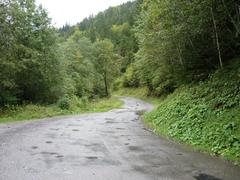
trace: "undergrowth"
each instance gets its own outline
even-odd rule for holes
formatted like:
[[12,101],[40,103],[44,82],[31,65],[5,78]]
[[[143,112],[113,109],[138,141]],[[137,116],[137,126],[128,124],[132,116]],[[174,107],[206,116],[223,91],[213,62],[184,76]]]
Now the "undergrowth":
[[17,121],[26,120],[37,119],[56,116],[63,115],[79,114],[83,113],[98,112],[103,112],[108,111],[112,109],[121,107],[123,104],[123,102],[117,98],[101,99],[89,101],[85,99],[86,98],[81,99],[74,97],[69,98],[67,97],[63,97],[65,98],[59,100],[57,104],[45,106],[43,105],[30,104],[19,106],[7,106],[4,108],[0,109],[0,123],[14,122]]
[[201,150],[208,151],[216,155],[222,156],[239,164],[240,162],[240,67],[240,63],[238,59],[234,64],[216,72],[212,75],[211,75],[207,81],[189,85],[178,88],[175,92],[160,102],[158,108],[149,113],[145,114],[145,122],[157,132],[164,135],[194,146]]

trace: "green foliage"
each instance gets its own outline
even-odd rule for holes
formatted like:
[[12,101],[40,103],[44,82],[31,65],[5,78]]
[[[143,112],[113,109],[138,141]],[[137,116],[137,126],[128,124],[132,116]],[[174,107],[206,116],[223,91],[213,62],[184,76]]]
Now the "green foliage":
[[49,19],[45,10],[36,6],[34,0],[12,0],[8,1],[0,2],[0,27],[1,31],[0,36],[0,55],[1,53],[0,62],[0,105],[21,103],[26,100],[36,102],[55,102],[61,94],[61,90],[59,90],[59,84],[61,80],[60,67],[60,63],[57,57],[56,50],[56,41],[55,30],[51,27]]
[[64,71],[65,83],[69,85],[67,85],[66,94],[71,95],[75,95],[79,97],[84,97],[93,98],[97,96],[101,97],[109,95],[110,87],[112,83],[113,79],[118,71],[119,71],[118,62],[119,57],[116,56],[113,51],[113,44],[108,40],[99,41],[92,43],[88,38],[84,37],[83,33],[76,29],[72,35],[64,42],[61,43],[59,50],[61,53],[61,60],[64,64]]
[[88,37],[94,42],[98,39],[103,39],[108,38],[106,39],[111,39],[112,33],[112,29],[111,31],[112,26],[117,25],[122,25],[126,23],[130,25],[131,26],[134,24],[136,12],[136,2],[128,2],[126,3],[115,7],[111,7],[108,9],[104,11],[99,13],[95,16],[90,16],[90,17],[83,20],[79,25],[80,30],[85,32],[86,36]]
[[96,42],[100,40],[108,39],[111,40],[114,46],[114,52],[122,57],[121,62],[121,71],[123,74],[126,70],[128,65],[134,61],[134,53],[137,53],[138,47],[135,35],[134,36],[133,26],[138,13],[137,8],[139,2],[128,2],[124,4],[115,7],[111,7],[104,11],[99,13],[95,16],[91,16],[85,19],[77,25],[70,27],[66,25],[58,30],[63,39],[66,39],[72,35],[76,29],[79,29],[85,37],[89,38],[92,42]]
[[210,151],[216,154],[221,155],[233,160],[240,161],[240,112],[240,87],[239,72],[240,62],[237,58],[234,63],[226,68],[215,73],[206,81],[186,86],[179,88],[160,103],[158,108],[145,116],[146,122],[150,123],[157,131],[171,137],[200,148],[201,149]]
[[[11,0],[0,4],[0,26],[1,30],[0,39],[0,51],[1,55],[0,60],[0,91],[0,107],[9,104],[20,104],[26,101],[37,103],[54,103],[58,101],[60,107],[64,109],[71,109],[71,103],[76,95],[82,99],[82,104],[87,104],[86,99],[107,96],[110,94],[110,89],[112,82],[119,70],[119,61],[120,57],[115,55],[113,44],[108,40],[99,40],[93,43],[86,37],[86,31],[81,31],[77,28],[66,26],[60,30],[62,37],[58,38],[53,27],[50,25],[50,21],[45,10],[40,7],[36,6],[34,0]],[[112,31],[110,26],[109,31]]]
[[88,96],[87,98],[86,96],[79,98],[78,96],[72,95],[74,96],[65,96],[60,99],[59,99],[58,103],[58,107],[63,110],[67,110],[76,111],[77,109],[86,108],[88,106],[89,102]]
[[137,44],[136,39],[133,32],[131,26],[127,23],[123,23],[125,24],[117,25],[113,25],[111,29],[112,33],[111,40],[112,38],[113,43],[115,46],[116,51],[119,55],[123,57],[122,62],[121,72],[125,72],[127,68],[134,60],[134,53],[136,53],[137,49]]
[[101,99],[100,99],[93,101],[90,105],[85,108],[85,111],[88,112],[104,112],[108,111],[112,109],[120,108],[123,104],[124,103],[120,100],[116,98],[103,98]]
[[105,94],[103,95],[107,98],[110,94],[109,89],[110,91],[110,87],[114,79],[119,73],[119,63],[118,59],[120,59],[116,54],[115,56],[113,49],[114,47],[111,41],[107,40],[102,40],[104,41],[99,41],[94,44],[95,49],[96,61],[96,66],[97,72],[101,75],[104,87]]
[[112,88],[113,91],[117,91],[121,89],[123,86],[123,78],[121,77],[119,77],[115,79],[113,83]]
[[79,107],[87,107],[87,106],[89,102],[88,98],[85,96],[81,98],[80,101],[81,103],[80,104],[81,106]]
[[146,87],[140,87],[138,88],[121,88],[115,91],[114,94],[114,95],[119,96],[124,96],[136,98],[141,99],[144,101],[148,102],[154,105],[154,106],[158,106],[161,101],[162,100],[152,96],[148,96],[148,88]]
[[41,105],[31,104],[20,106],[8,106],[4,108],[0,108],[0,123],[6,123],[24,120],[27,120],[43,118],[56,116],[65,115],[77,114],[91,112],[104,112],[108,111],[112,109],[118,108],[122,106],[122,101],[116,98],[102,99],[88,101],[86,98],[85,98],[72,97],[67,99],[67,101],[70,105],[69,109],[61,109],[58,104],[51,105],[45,106]]
[[58,100],[58,107],[63,110],[69,110],[70,106],[70,98],[66,96],[63,97]]
[[125,87],[139,87],[139,84],[140,80],[136,71],[136,68],[132,65],[133,66],[129,66],[126,72],[123,77],[123,82],[122,86]]
[[[234,57],[238,57],[240,52],[238,28],[239,22],[236,17],[239,17],[239,11],[235,9],[240,5],[233,0],[227,1],[211,1],[205,0],[200,3],[196,0],[190,1],[178,1],[158,0],[154,1],[146,0],[140,2],[140,14],[135,27],[135,32],[139,45],[139,50],[135,56],[134,68],[140,80],[140,85],[147,86],[150,94],[160,96],[166,93],[171,93],[175,88],[188,83],[201,81],[207,78],[210,73],[220,67],[220,59],[225,67],[229,60]],[[131,76],[126,72],[127,82],[131,82]],[[217,26],[214,28],[214,21]],[[133,82],[135,77],[132,77]],[[218,42],[220,47],[218,48]]]
[[72,95],[74,94],[80,97],[85,96],[91,96],[94,90],[95,86],[94,87],[94,82],[99,80],[98,75],[94,66],[94,62],[95,58],[93,54],[94,51],[92,43],[86,38],[84,38],[81,34],[81,32],[77,30],[73,34],[73,35],[68,38],[66,42],[62,43],[61,44],[59,52],[61,52],[61,57],[60,55],[61,60],[64,64],[65,82],[67,85],[67,94]]

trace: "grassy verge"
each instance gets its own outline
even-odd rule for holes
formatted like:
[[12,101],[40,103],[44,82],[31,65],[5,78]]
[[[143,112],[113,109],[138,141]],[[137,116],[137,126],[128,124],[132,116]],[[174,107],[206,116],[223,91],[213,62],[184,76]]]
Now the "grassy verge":
[[156,133],[164,136],[192,146],[196,149],[202,151],[219,156],[232,161],[236,164],[240,165],[240,68],[240,61],[236,61],[236,63],[216,72],[206,81],[195,84],[191,84],[180,87],[173,93],[163,99],[159,100],[148,99],[144,94],[144,89],[123,89],[116,94],[137,97],[150,102],[154,102],[158,107],[151,112],[144,115],[144,120],[147,126],[153,129]]
[[4,109],[0,109],[0,123],[4,123],[13,122],[24,120],[38,119],[43,118],[56,116],[65,115],[77,114],[95,112],[104,112],[108,111],[112,109],[121,107],[124,104],[119,99],[115,98],[110,98],[108,99],[101,99],[86,103],[84,106],[74,106],[69,109],[62,110],[57,104],[53,105],[46,106],[30,104],[22,106],[17,106],[9,107]]

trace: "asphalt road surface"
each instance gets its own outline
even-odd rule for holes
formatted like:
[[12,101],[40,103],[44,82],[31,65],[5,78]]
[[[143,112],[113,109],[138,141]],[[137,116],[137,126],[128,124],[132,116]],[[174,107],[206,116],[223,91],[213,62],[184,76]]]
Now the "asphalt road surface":
[[232,165],[231,163],[201,153],[195,152],[188,147],[166,140],[155,135],[145,128],[138,115],[141,110],[150,110],[152,106],[141,101],[130,98],[122,98],[125,104],[123,108],[104,113],[99,113],[73,116],[59,117],[41,120],[11,124],[0,125],[0,179],[3,180],[240,180],[240,168]]

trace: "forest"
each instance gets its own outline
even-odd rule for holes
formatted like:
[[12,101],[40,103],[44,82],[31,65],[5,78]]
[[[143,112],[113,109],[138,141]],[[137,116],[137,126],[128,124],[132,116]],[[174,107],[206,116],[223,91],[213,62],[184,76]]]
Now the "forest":
[[37,6],[34,0],[1,0],[0,5],[0,105],[2,114],[6,109],[27,104],[47,105],[56,104],[62,109],[68,109],[72,102],[88,102],[103,98],[110,97],[112,93],[121,91],[123,96],[135,88],[136,92],[144,88],[145,96],[161,100],[159,107],[145,117],[148,124],[158,132],[208,151],[239,161],[240,155],[240,63],[240,2],[233,0],[181,0],[138,0],[110,8],[94,16],[90,16],[75,25],[66,25],[60,28],[53,27],[47,12],[41,6]]

